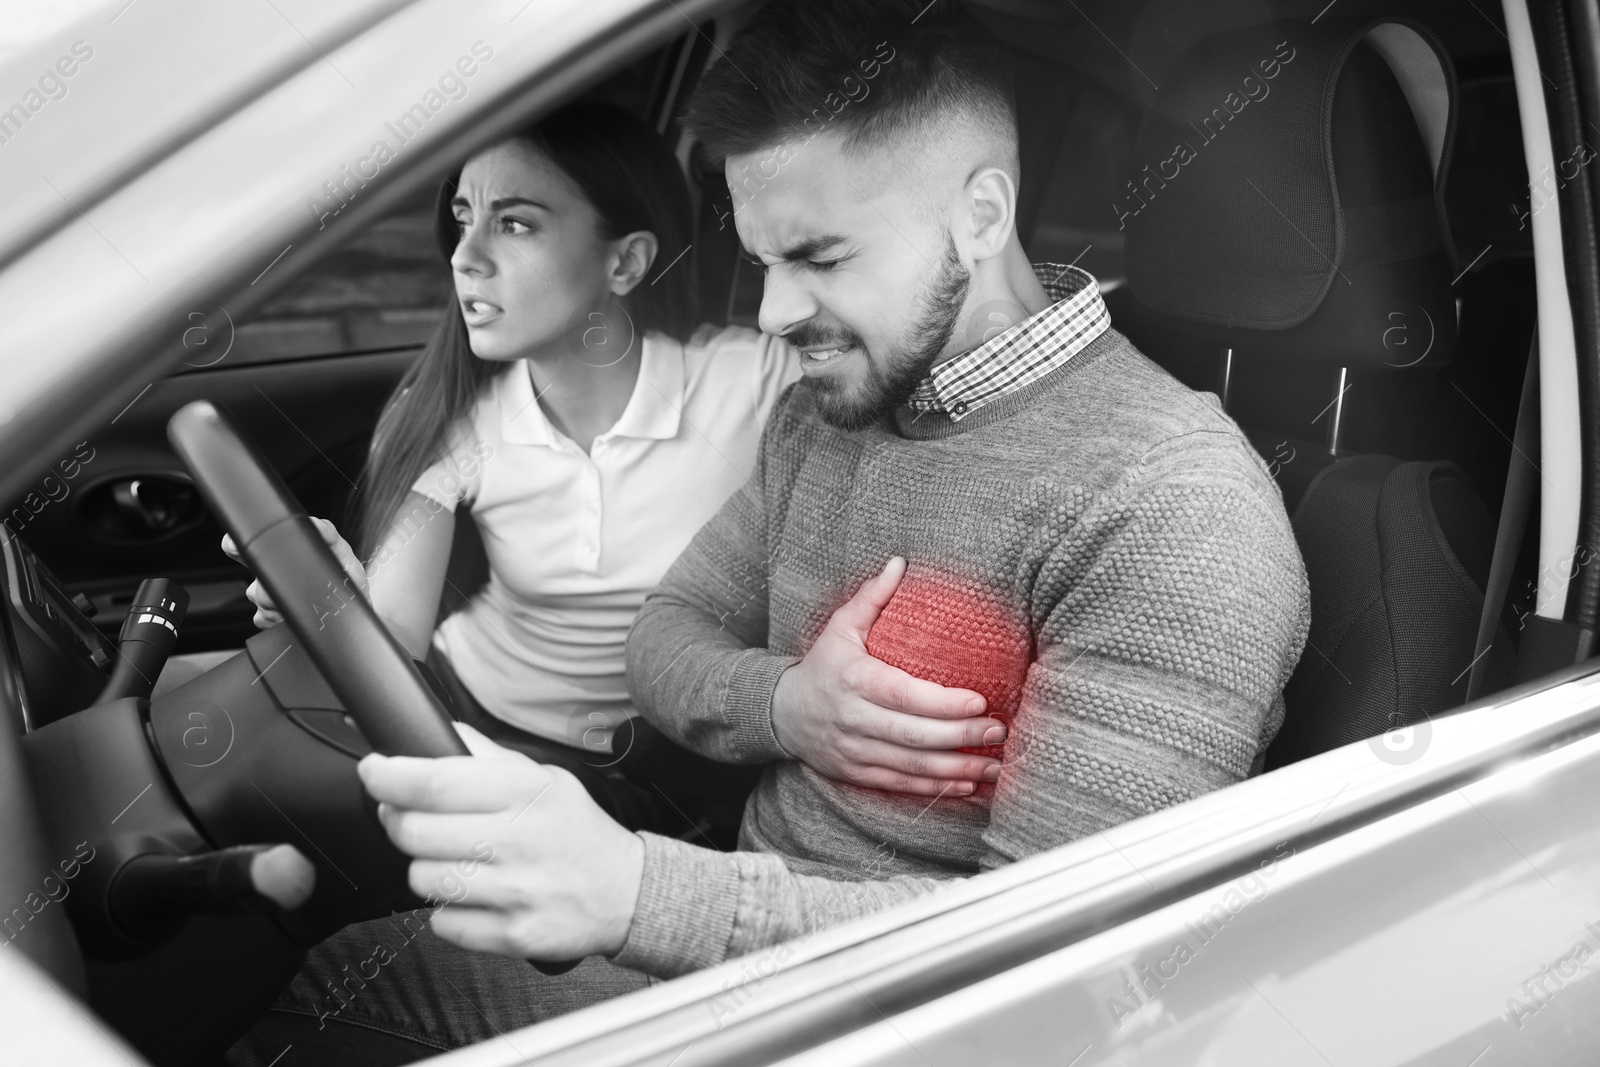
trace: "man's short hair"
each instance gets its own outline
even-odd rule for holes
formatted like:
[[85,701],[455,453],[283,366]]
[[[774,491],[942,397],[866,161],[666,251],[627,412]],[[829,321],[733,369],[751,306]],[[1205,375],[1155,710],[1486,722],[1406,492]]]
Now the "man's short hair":
[[830,131],[839,133],[846,152],[865,146],[916,141],[936,123],[958,113],[990,130],[1015,154],[1016,113],[1014,89],[1003,51],[989,30],[956,0],[772,0],[733,36],[724,56],[707,71],[688,108],[685,123],[714,159],[760,151]]

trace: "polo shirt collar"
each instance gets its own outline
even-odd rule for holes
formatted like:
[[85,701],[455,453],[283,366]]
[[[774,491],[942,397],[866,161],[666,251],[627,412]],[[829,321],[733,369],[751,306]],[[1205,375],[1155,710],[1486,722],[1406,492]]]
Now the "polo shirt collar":
[[615,425],[604,436],[619,436],[644,439],[671,439],[677,436],[685,397],[685,372],[683,348],[679,342],[663,334],[651,332],[644,337],[640,372],[630,401]]
[[[685,394],[685,373],[683,348],[677,341],[655,332],[643,338],[640,372],[628,404],[615,425],[601,437],[626,437],[646,439],[673,439],[678,433]],[[557,447],[558,434],[537,402],[526,365],[508,369],[498,380],[502,439],[505,443]]]

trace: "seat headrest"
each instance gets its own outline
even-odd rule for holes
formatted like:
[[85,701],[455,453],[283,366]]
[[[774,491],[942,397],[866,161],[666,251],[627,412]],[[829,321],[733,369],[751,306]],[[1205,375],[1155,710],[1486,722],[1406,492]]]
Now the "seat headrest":
[[1140,303],[1188,334],[1251,353],[1348,366],[1435,367],[1447,362],[1455,342],[1456,318],[1451,284],[1455,259],[1443,203],[1445,172],[1454,136],[1455,74],[1443,46],[1427,28],[1406,19],[1284,21],[1214,34],[1186,50],[1164,79],[1136,140],[1135,166],[1144,165],[1116,210],[1125,233],[1129,290]]

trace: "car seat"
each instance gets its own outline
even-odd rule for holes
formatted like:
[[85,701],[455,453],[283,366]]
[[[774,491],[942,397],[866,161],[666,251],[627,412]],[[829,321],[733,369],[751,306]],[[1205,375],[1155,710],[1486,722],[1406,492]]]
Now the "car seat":
[[[1455,258],[1442,196],[1453,137],[1455,82],[1449,58],[1431,31],[1410,20],[1287,20],[1215,34],[1196,43],[1168,69],[1136,139],[1135,174],[1116,210],[1126,232],[1127,294],[1113,308],[1114,322],[1142,348],[1187,381],[1212,369],[1217,391],[1266,458],[1285,495],[1310,580],[1312,619],[1308,642],[1285,694],[1287,719],[1265,757],[1268,769],[1432,716],[1464,702],[1495,535],[1494,518],[1456,464],[1350,452],[1342,446],[1341,429],[1357,378],[1379,391],[1384,381],[1437,373],[1456,351]],[[1511,646],[1503,628],[1485,654],[1487,689],[1503,686],[1511,671]]]

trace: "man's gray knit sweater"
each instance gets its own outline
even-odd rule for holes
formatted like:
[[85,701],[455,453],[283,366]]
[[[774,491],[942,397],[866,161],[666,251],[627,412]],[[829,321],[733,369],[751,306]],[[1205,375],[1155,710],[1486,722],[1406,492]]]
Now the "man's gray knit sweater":
[[[1263,464],[1211,395],[1192,392],[1152,363],[1112,329],[1056,370],[960,419],[903,409],[870,430],[848,434],[824,423],[804,382],[781,398],[763,437],[758,473],[694,539],[643,607],[627,643],[630,684],[638,709],[667,734],[704,755],[728,762],[769,762],[744,815],[739,852],[725,854],[648,833],[638,908],[618,964],[669,978],[927,893],[946,880],[997,867],[1246,778],[1283,720],[1282,691],[1304,643],[1310,612],[1305,574],[1278,491]],[[833,612],[896,554],[908,560],[907,576],[868,637],[869,652],[925,679],[978,690],[1011,726],[998,785],[932,801],[833,782],[790,758],[774,737],[769,708],[779,674],[803,655]]]

